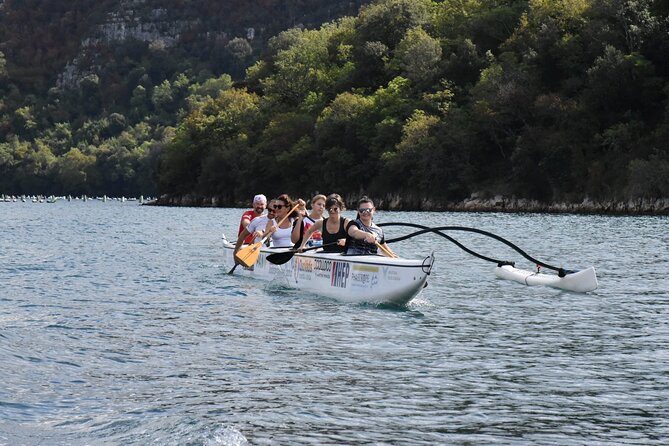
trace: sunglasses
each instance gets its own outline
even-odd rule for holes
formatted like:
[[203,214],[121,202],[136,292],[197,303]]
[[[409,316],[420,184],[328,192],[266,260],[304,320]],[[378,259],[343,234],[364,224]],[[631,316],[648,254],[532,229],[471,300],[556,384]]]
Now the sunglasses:
[[366,214],[364,213],[371,214],[373,208],[359,208],[358,211],[361,214]]
[[340,208],[336,207],[333,207],[327,210],[329,211],[327,212],[331,213],[335,213],[340,211]]
[[286,205],[281,204],[277,204],[275,205],[274,205],[273,209],[278,210],[282,209],[283,208],[288,206]]

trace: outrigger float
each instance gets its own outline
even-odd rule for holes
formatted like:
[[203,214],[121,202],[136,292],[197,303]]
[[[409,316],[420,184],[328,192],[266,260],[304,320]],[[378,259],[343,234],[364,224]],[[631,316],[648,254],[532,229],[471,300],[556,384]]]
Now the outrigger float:
[[519,269],[511,265],[496,266],[494,271],[496,276],[503,279],[512,280],[529,286],[542,285],[569,291],[580,292],[587,292],[595,290],[598,286],[596,274],[594,267],[589,267],[583,270],[567,272],[563,276],[554,274],[548,274],[537,271],[535,272]]
[[[378,255],[344,256],[340,254],[311,251],[294,254],[290,260],[282,264],[275,264],[266,259],[268,255],[293,251],[286,248],[273,248],[261,247],[257,260],[252,266],[239,268],[240,274],[313,293],[340,301],[351,303],[387,304],[395,306],[404,306],[417,296],[424,287],[433,267],[434,259],[433,253],[418,260],[385,257]],[[226,264],[235,265],[235,260],[233,256],[234,246],[224,238],[224,256]]]

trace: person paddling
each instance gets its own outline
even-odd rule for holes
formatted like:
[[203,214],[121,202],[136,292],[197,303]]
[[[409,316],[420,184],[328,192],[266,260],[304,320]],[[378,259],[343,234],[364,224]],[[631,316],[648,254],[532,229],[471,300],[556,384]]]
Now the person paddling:
[[267,208],[268,213],[252,220],[240,234],[239,234],[233,253],[237,253],[248,237],[251,236],[253,240],[249,243],[256,243],[262,240],[264,229],[266,226],[268,221],[274,218],[275,214],[274,206],[274,200],[271,200]]
[[273,207],[275,211],[275,215],[274,219],[269,220],[264,231],[263,238],[270,234],[272,242],[272,248],[292,247],[293,245],[291,238],[293,223],[299,212],[297,209],[293,213],[288,215],[295,206],[299,205],[300,208],[304,208],[306,204],[303,199],[299,199],[295,202],[286,194],[282,194],[274,200],[275,202]]
[[373,222],[373,216],[375,209],[373,201],[369,198],[365,196],[358,201],[358,213],[356,219],[348,224],[346,230],[348,237],[345,255],[365,255],[378,253],[378,246],[387,255],[391,257],[398,257],[385,242],[383,230]]
[[[294,248],[297,248],[301,246],[304,238],[305,231],[308,231],[311,226],[322,220],[325,207],[326,199],[325,195],[317,194],[310,201],[311,213],[306,216],[306,210],[304,213],[300,213],[295,220],[291,235],[291,240],[294,244]],[[312,231],[311,238],[306,238],[308,246],[318,246],[322,243],[320,231]]]
[[305,233],[299,249],[304,249],[313,234],[321,231],[322,237],[323,252],[343,252],[347,236],[345,227],[351,221],[341,216],[341,212],[345,210],[345,203],[339,194],[330,194],[326,199],[324,205],[328,213],[328,217],[322,220],[318,221],[308,228],[307,232]]
[[[267,198],[263,194],[255,195],[252,204],[252,209],[247,211],[243,213],[241,218],[239,227],[238,236],[243,232],[246,227],[250,224],[252,220],[258,217],[262,216],[265,210],[267,202]],[[253,242],[253,236],[249,234],[244,240],[245,245]]]

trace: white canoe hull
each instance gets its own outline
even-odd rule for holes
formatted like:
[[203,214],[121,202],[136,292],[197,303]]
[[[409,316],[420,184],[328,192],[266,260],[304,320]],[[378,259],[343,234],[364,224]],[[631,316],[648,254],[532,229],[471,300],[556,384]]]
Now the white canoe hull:
[[495,276],[505,279],[511,280],[531,286],[538,285],[542,285],[570,291],[581,292],[587,292],[595,290],[598,286],[595,269],[591,267],[583,270],[568,274],[564,277],[557,276],[559,275],[539,273],[523,270],[507,265],[495,268]]
[[[256,263],[250,269],[239,265],[234,272],[263,280],[270,281],[280,285],[298,289],[345,302],[378,304],[405,305],[417,295],[425,285],[434,261],[433,253],[421,260],[397,259],[373,255],[367,256],[347,256],[310,251],[294,255],[290,261],[282,265],[274,265],[265,258],[270,254],[287,251],[284,249],[263,248]],[[234,266],[233,245],[224,240],[224,255],[226,266]]]

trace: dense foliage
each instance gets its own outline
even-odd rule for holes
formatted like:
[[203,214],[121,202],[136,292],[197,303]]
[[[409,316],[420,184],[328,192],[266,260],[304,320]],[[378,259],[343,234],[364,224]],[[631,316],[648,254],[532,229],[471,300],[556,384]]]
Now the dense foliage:
[[[424,199],[459,200],[473,193],[513,195],[549,201],[669,196],[669,11],[664,2],[648,0],[444,0],[381,0],[362,8],[357,16],[330,21],[318,28],[291,28],[272,37],[242,79],[240,67],[254,59],[255,51],[244,38],[227,42],[229,75],[203,65],[188,66],[190,58],[174,58],[173,52],[153,48],[150,60],[134,41],[118,46],[117,67],[103,75],[90,72],[71,91],[52,87],[45,97],[20,94],[18,84],[9,81],[2,56],[0,60],[0,192],[100,193],[194,195],[220,198],[222,204],[245,200],[255,192],[305,194],[315,190],[404,196],[408,201]],[[118,94],[110,94],[111,85],[117,85]]]

